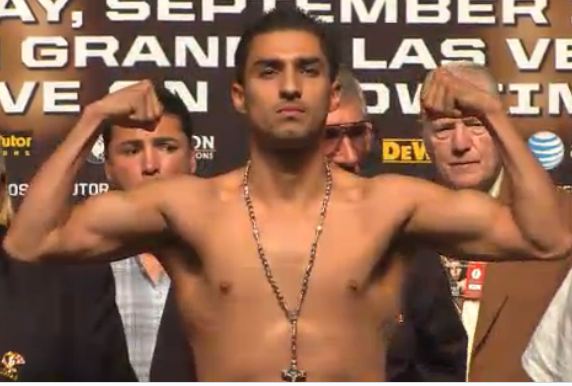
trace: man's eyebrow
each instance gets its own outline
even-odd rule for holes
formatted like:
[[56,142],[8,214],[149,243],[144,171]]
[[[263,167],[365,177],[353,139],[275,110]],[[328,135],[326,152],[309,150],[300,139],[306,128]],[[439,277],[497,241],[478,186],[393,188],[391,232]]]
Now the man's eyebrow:
[[437,118],[439,119],[431,120],[430,119],[429,123],[437,125],[447,125],[451,124],[455,122],[453,119],[447,118]]
[[153,138],[152,142],[155,143],[159,143],[174,142],[178,143],[179,142],[176,138],[172,137],[164,136],[163,137],[159,137]]
[[141,145],[142,141],[138,139],[132,139],[128,140],[125,140],[118,143],[118,146],[130,146],[128,145],[134,146]]
[[281,65],[281,60],[273,58],[261,58],[256,60],[253,64],[254,67],[268,67],[266,66],[272,67],[276,67],[280,65]]
[[470,123],[477,123],[481,124],[482,122],[479,118],[475,117],[468,117],[466,118],[462,118],[463,122]]
[[[271,67],[276,68],[284,65],[284,60],[276,58],[259,58],[254,61],[252,65],[254,67]],[[317,56],[303,56],[294,59],[295,64],[298,66],[321,65],[324,63],[323,59]]]
[[322,62],[323,62],[321,58],[313,56],[309,57],[303,57],[299,58],[296,60],[299,65],[305,65],[322,64]]

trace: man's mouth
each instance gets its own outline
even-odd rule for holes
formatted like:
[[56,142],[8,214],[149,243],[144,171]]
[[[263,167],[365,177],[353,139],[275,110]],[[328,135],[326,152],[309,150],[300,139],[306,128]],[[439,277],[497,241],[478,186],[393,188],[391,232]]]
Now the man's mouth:
[[479,164],[479,161],[459,161],[461,162],[456,162],[450,163],[450,166],[455,167],[459,167],[472,165]]
[[285,106],[281,107],[276,111],[280,114],[285,115],[298,115],[304,113],[305,110],[301,107],[292,105],[293,106]]

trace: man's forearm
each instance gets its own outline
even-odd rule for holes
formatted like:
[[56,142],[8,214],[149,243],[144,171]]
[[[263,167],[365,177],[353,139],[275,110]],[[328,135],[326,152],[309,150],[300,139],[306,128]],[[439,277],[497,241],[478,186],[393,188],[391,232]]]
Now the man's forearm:
[[513,216],[523,235],[541,252],[546,252],[546,257],[550,257],[568,252],[571,238],[560,213],[557,193],[549,175],[534,158],[525,143],[512,126],[509,117],[503,112],[499,110],[487,115],[485,119],[492,133],[498,139],[498,146],[511,187],[510,205]]
[[35,255],[34,251],[42,249],[50,233],[63,223],[70,210],[70,198],[76,177],[98,135],[98,128],[103,120],[102,116],[92,104],[86,108],[82,116],[62,143],[42,166],[31,181],[26,196],[19,209],[18,214],[10,228],[4,242],[6,250],[15,257],[24,258]]

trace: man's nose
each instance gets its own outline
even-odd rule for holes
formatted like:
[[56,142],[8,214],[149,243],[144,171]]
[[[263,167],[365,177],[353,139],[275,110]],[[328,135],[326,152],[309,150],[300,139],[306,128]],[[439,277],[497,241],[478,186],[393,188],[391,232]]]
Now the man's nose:
[[157,174],[160,170],[159,166],[159,162],[157,154],[157,151],[150,146],[149,146],[144,149],[142,162],[143,164],[142,166],[143,174],[151,176]]
[[466,152],[471,148],[472,144],[472,138],[467,126],[464,123],[460,122],[455,125],[453,130],[452,137],[452,148],[454,153],[458,154],[462,154]]
[[281,78],[280,97],[287,100],[294,100],[300,98],[301,96],[300,74],[296,70],[295,68],[286,68],[283,73]]
[[359,167],[360,160],[359,153],[354,146],[351,140],[345,135],[341,138],[341,142],[339,146],[338,151],[335,158],[336,163],[338,163],[345,168],[354,171],[358,171]]

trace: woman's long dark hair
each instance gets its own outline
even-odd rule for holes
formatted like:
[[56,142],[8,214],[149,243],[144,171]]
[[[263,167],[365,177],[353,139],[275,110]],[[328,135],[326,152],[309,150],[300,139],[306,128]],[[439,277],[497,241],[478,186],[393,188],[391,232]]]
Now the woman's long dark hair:
[[8,187],[8,183],[5,158],[2,154],[2,149],[0,149],[0,215],[0,227],[8,227],[11,220],[13,216],[13,208],[11,199],[9,195]]

